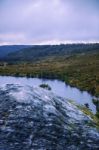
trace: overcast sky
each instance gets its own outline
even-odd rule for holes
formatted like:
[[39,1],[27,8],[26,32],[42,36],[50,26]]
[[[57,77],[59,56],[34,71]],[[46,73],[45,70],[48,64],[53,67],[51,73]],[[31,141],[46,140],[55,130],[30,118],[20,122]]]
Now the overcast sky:
[[95,42],[99,41],[99,0],[0,0],[0,45],[5,44],[47,44],[51,43],[52,44],[56,43],[73,42],[83,42],[81,41],[90,42]]

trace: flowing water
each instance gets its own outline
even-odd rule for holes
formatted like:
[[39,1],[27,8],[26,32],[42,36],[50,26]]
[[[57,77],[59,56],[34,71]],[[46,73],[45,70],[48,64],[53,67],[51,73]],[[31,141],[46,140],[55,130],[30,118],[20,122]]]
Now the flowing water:
[[78,89],[65,84],[65,82],[57,80],[49,80],[45,79],[33,78],[20,77],[0,76],[0,86],[4,85],[5,84],[19,84],[23,86],[30,86],[37,87],[41,84],[48,84],[51,88],[52,92],[62,97],[64,97],[68,99],[73,100],[79,104],[83,104],[83,106],[86,102],[87,103],[89,104],[89,108],[95,113],[96,112],[96,108],[92,101],[92,99],[95,97],[93,96],[86,91],[81,91]]

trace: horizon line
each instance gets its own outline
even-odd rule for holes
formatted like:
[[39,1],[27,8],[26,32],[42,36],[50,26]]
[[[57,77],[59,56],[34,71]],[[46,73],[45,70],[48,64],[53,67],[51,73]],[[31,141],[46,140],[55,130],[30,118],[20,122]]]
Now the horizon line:
[[1,43],[0,46],[12,46],[17,45],[15,46],[20,45],[34,45],[32,46],[41,45],[60,45],[73,44],[99,44],[99,41],[62,41],[64,42],[60,41],[45,41],[47,42],[42,42],[36,43],[32,44],[34,43],[8,43],[10,42]]

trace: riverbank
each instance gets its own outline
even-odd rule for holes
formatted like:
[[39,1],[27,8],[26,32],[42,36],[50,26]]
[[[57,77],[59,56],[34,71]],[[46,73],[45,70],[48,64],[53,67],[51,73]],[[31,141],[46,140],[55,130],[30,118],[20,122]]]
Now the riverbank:
[[77,55],[66,58],[67,57],[51,57],[41,61],[33,62],[25,62],[8,64],[5,66],[0,66],[0,75],[17,76],[34,77],[52,79],[58,79],[64,81],[65,83],[78,88],[81,90],[85,90],[98,97],[99,95],[99,54],[95,54],[91,55]]
[[[95,116],[99,118],[99,113],[97,109],[96,108],[96,107],[93,102],[93,99],[97,99],[95,97],[91,95],[86,91],[81,91],[78,89],[74,87],[72,87],[68,85],[64,82],[55,79],[55,80],[35,78],[28,78],[23,76],[21,77],[15,76],[17,77],[5,76],[0,76],[0,83],[1,85],[8,84],[8,85],[11,84],[21,84],[25,86],[25,85],[30,86],[39,87],[41,85],[48,85],[46,86],[50,87],[51,91],[62,97],[65,97],[71,100],[73,100],[78,104],[82,106],[81,108],[85,108],[84,109],[85,114],[87,112],[89,113],[90,111],[90,110],[95,114],[97,115]],[[84,107],[87,105],[89,107]],[[88,110],[89,110],[89,111],[85,111]],[[91,112],[90,114],[92,114]]]

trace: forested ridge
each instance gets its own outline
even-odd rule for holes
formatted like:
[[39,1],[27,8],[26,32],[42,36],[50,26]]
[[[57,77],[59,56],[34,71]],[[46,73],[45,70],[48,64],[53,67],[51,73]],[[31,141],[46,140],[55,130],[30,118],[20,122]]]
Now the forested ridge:
[[95,44],[68,44],[64,45],[66,44],[56,45],[36,45],[17,50],[18,51],[8,53],[7,55],[2,58],[2,60],[11,61],[15,61],[13,62],[18,61],[16,62],[23,61],[35,61],[44,59],[48,57],[59,56],[69,56],[77,54],[95,53],[99,52],[99,44],[97,43]]

